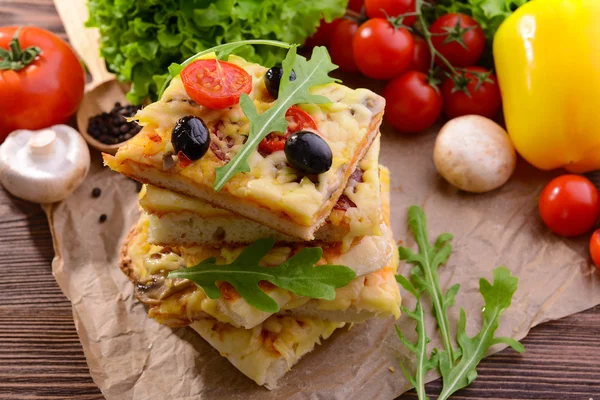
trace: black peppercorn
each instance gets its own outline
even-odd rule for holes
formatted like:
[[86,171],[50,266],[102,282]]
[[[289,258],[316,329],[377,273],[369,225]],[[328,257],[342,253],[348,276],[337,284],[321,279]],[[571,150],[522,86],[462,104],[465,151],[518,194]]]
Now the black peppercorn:
[[128,123],[127,118],[134,116],[141,107],[130,105],[121,105],[118,101],[109,113],[104,112],[89,119],[87,133],[101,142],[107,144],[116,144],[129,139],[139,132],[142,128],[134,121]]

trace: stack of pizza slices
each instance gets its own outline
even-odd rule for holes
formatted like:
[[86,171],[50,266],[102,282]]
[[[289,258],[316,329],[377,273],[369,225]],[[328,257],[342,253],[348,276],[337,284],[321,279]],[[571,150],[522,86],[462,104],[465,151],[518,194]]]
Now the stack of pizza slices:
[[[395,275],[399,261],[390,226],[389,170],[379,164],[380,140],[379,128],[384,108],[384,99],[367,89],[351,89],[335,82],[313,87],[310,92],[327,97],[330,103],[293,105],[286,111],[287,131],[269,133],[250,154],[246,171],[236,173],[216,191],[217,169],[230,163],[246,144],[251,123],[238,103],[220,108],[206,104],[181,76],[174,77],[160,100],[142,109],[135,118],[144,129],[119,149],[116,156],[104,155],[105,164],[115,171],[144,183],[139,199],[142,215],[125,240],[121,251],[120,266],[134,284],[135,296],[148,307],[148,314],[158,322],[173,327],[190,326],[243,373],[259,384],[273,389],[281,377],[318,343],[346,324],[363,322],[371,318],[399,318],[401,298]],[[209,57],[199,61],[217,63],[219,71],[243,71],[252,79],[249,96],[260,114],[274,105],[271,77],[278,72],[233,56],[221,63]],[[327,278],[337,282],[334,295],[305,296],[302,284],[308,262],[311,271],[332,268]],[[284,271],[278,281],[267,277],[253,284],[240,275],[246,266],[255,276],[257,269]],[[330,266],[342,266],[346,279],[343,285],[330,276],[340,270]],[[316,290],[312,274],[306,274],[307,291]],[[304,143],[294,149],[291,136]]]

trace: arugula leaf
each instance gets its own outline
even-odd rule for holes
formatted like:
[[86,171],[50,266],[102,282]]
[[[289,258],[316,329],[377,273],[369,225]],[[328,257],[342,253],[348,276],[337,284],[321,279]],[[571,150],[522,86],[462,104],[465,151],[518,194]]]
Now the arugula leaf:
[[267,281],[279,287],[290,291],[298,295],[313,298],[332,300],[336,297],[335,289],[346,285],[357,276],[354,271],[346,266],[336,265],[326,265],[314,266],[322,258],[322,251],[321,247],[304,248],[280,265],[272,268],[261,267],[258,263],[269,251],[274,246],[274,238],[263,238],[246,247],[232,263],[225,265],[216,265],[214,258],[208,259],[193,267],[172,271],[167,278],[182,278],[190,280],[202,287],[210,299],[218,299],[221,295],[220,291],[216,285],[216,281],[224,281],[230,283],[250,305],[262,311],[274,313],[279,311],[279,306],[277,302],[261,290],[257,284],[261,281]]
[[454,392],[471,384],[477,377],[476,367],[486,354],[491,346],[500,343],[507,344],[516,351],[521,353],[525,351],[523,345],[514,339],[506,337],[494,337],[495,332],[499,325],[499,319],[503,312],[510,306],[512,298],[518,287],[518,278],[514,277],[506,267],[498,267],[493,271],[494,279],[493,285],[484,279],[480,279],[480,292],[484,299],[482,330],[478,334],[471,338],[466,334],[466,312],[461,308],[460,316],[457,327],[457,339],[462,353],[459,362],[455,365],[447,364],[444,357],[440,356],[440,370],[443,380],[443,388],[437,400],[447,400]]
[[426,218],[422,209],[412,205],[409,209],[409,225],[419,248],[418,254],[405,247],[399,247],[400,258],[416,266],[411,271],[411,279],[418,290],[425,291],[430,295],[433,305],[434,314],[446,353],[444,355],[448,364],[452,364],[456,359],[453,348],[453,342],[451,338],[447,310],[453,304],[460,285],[456,284],[449,288],[446,293],[442,294],[439,284],[438,268],[447,261],[453,249],[448,242],[452,239],[452,235],[445,233],[439,236],[434,246],[430,244],[427,232]]
[[[214,183],[214,190],[218,191],[236,174],[240,172],[249,172],[250,168],[247,161],[249,156],[256,148],[262,139],[272,132],[284,132],[288,126],[284,115],[291,105],[307,103],[319,104],[331,102],[326,97],[309,93],[311,87],[336,81],[327,75],[338,67],[331,62],[329,55],[325,47],[315,47],[310,60],[296,54],[296,46],[292,46],[282,64],[283,68],[283,75],[280,86],[278,99],[274,103],[272,107],[260,114],[249,96],[243,95],[240,100],[241,107],[250,122],[250,128],[247,141],[241,149],[228,164],[216,169],[216,179]],[[289,77],[293,69],[297,78],[290,82]]]
[[430,341],[426,334],[425,319],[424,312],[420,298],[420,293],[412,284],[409,280],[400,275],[396,275],[396,279],[403,287],[417,298],[417,302],[415,308],[412,312],[403,306],[402,312],[416,321],[417,342],[413,344],[406,339],[397,325],[395,325],[396,332],[402,344],[415,354],[417,361],[415,369],[415,376],[413,377],[401,362],[400,365],[403,373],[416,390],[419,399],[428,399],[425,390],[425,380],[427,372],[437,367],[438,363],[438,356],[437,351],[432,352],[431,356],[427,357],[427,345]]
[[[416,330],[418,337],[416,344],[410,343],[402,334],[396,325],[396,331],[403,344],[418,357],[414,377],[401,365],[404,373],[416,390],[420,400],[426,400],[424,381],[426,373],[437,366],[442,376],[443,388],[437,400],[446,400],[456,391],[469,385],[477,376],[476,368],[491,346],[501,343],[507,344],[519,352],[524,352],[524,346],[512,338],[494,337],[501,315],[510,305],[518,284],[518,278],[512,276],[506,267],[499,267],[494,270],[494,285],[484,279],[480,279],[480,291],[484,299],[482,330],[471,339],[466,333],[466,312],[461,308],[456,337],[460,348],[455,349],[450,335],[447,311],[453,305],[460,286],[456,284],[452,286],[442,295],[439,283],[438,268],[447,261],[451,252],[450,240],[452,235],[445,233],[439,236],[435,244],[431,246],[427,235],[426,218],[422,209],[413,205],[409,210],[409,225],[419,248],[418,255],[407,248],[399,247],[400,258],[416,266],[411,270],[410,280],[397,274],[395,279],[417,299],[416,309],[412,312],[403,308],[404,312],[417,322]],[[426,334],[424,314],[421,299],[424,292],[432,299],[433,312],[443,344],[443,351],[434,350],[427,357],[427,345],[430,341]]]

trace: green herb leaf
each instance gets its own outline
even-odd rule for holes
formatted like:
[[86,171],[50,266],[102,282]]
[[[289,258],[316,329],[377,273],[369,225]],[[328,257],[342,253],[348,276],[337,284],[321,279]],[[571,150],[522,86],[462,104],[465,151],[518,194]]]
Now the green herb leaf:
[[461,309],[459,321],[457,327],[457,338],[461,351],[460,361],[456,365],[446,364],[447,357],[440,356],[440,369],[443,379],[443,387],[438,399],[443,400],[447,399],[458,390],[467,386],[477,377],[476,367],[486,354],[490,347],[495,344],[502,343],[509,345],[516,351],[521,352],[525,350],[521,343],[511,338],[495,338],[494,334],[499,325],[499,320],[503,312],[510,306],[513,296],[517,289],[518,283],[518,278],[514,277],[506,267],[498,267],[493,271],[494,279],[493,285],[483,278],[480,281],[480,292],[484,299],[483,318],[482,329],[478,334],[471,338],[466,334],[466,315],[464,309]]
[[449,243],[453,236],[447,233],[440,235],[433,247],[428,240],[426,218],[422,209],[413,205],[409,210],[409,225],[419,248],[418,254],[407,248],[399,247],[400,258],[416,266],[411,271],[411,279],[416,289],[422,292],[426,291],[430,296],[432,301],[434,314],[446,353],[443,354],[448,358],[447,363],[451,364],[456,360],[447,313],[448,308],[454,304],[454,300],[460,286],[456,284],[448,290],[446,294],[442,294],[439,284],[438,268],[446,262],[451,253],[452,249]]
[[[402,365],[402,370],[415,388],[420,400],[426,400],[424,381],[425,374],[437,365],[443,379],[443,387],[438,399],[446,400],[456,391],[469,385],[477,376],[476,368],[491,346],[500,343],[508,345],[520,353],[525,349],[519,342],[511,338],[501,337],[494,337],[501,315],[510,305],[518,284],[518,278],[512,276],[506,266],[494,269],[494,285],[484,279],[480,279],[480,290],[485,302],[483,310],[483,325],[481,330],[474,338],[469,338],[466,333],[466,313],[461,309],[456,335],[459,347],[455,350],[450,335],[447,311],[453,305],[460,286],[456,284],[452,286],[443,295],[439,285],[438,267],[446,262],[451,252],[451,248],[448,242],[453,236],[447,233],[441,234],[433,246],[429,242],[427,234],[426,218],[422,209],[413,205],[409,210],[409,225],[419,247],[418,255],[404,246],[399,248],[400,258],[414,265],[409,280],[397,274],[396,280],[418,300],[415,311],[411,312],[403,308],[404,313],[417,322],[416,330],[418,337],[416,344],[409,343],[396,326],[397,333],[404,345],[417,356],[416,368],[414,378]],[[433,313],[437,322],[444,349],[439,352],[435,349],[427,357],[427,344],[429,340],[426,334],[424,314],[420,297],[425,293],[432,299]]]
[[336,265],[326,265],[314,266],[322,258],[322,249],[318,247],[302,249],[286,261],[278,266],[270,268],[260,266],[259,262],[273,247],[275,241],[271,238],[263,238],[246,247],[241,253],[231,264],[223,265],[216,265],[214,258],[205,260],[193,267],[177,270],[170,273],[167,278],[181,278],[188,279],[201,286],[209,297],[213,299],[219,298],[221,293],[216,285],[216,281],[224,281],[230,283],[245,300],[252,306],[262,311],[273,313],[280,311],[278,303],[259,288],[258,283],[262,281],[267,281],[279,287],[290,291],[300,296],[330,300],[335,299],[335,289],[347,285],[356,275],[354,271],[346,266]]
[[[236,174],[240,172],[249,172],[250,168],[247,161],[249,156],[256,148],[262,139],[272,132],[284,132],[288,126],[285,117],[286,111],[293,105],[306,103],[319,104],[331,102],[325,97],[312,94],[308,90],[314,86],[334,82],[334,78],[329,77],[329,73],[338,67],[331,62],[328,52],[324,47],[315,47],[310,60],[296,54],[296,47],[292,46],[282,64],[283,71],[278,98],[271,107],[259,115],[252,100],[247,95],[243,95],[240,100],[241,107],[250,122],[249,138],[241,149],[228,164],[216,169],[216,179],[214,183],[214,190],[218,191]],[[293,69],[297,78],[290,82],[289,77]]]
[[[436,350],[432,352],[431,356],[427,356],[427,345],[430,341],[426,333],[425,317],[421,301],[417,294],[417,302],[414,312],[409,311],[406,307],[402,307],[403,313],[416,321],[417,342],[413,344],[405,338],[398,326],[395,325],[396,332],[400,340],[406,348],[415,354],[416,358],[415,375],[411,375],[406,367],[401,362],[400,365],[403,373],[415,389],[419,399],[426,400],[425,383],[427,372],[437,367],[438,363],[438,354]],[[414,288],[410,282],[404,278],[398,280],[405,289],[408,287],[409,293]]]

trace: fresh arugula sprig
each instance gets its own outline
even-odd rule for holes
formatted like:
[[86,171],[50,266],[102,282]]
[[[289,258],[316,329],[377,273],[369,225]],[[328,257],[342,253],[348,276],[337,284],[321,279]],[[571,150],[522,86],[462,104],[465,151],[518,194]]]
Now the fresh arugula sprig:
[[411,271],[411,279],[417,289],[422,292],[426,292],[431,297],[434,315],[436,319],[443,345],[446,350],[445,356],[448,357],[447,363],[451,365],[456,358],[453,348],[447,311],[454,303],[460,285],[456,284],[450,287],[444,295],[440,288],[439,281],[438,268],[447,261],[452,251],[452,247],[449,243],[453,236],[447,233],[440,235],[433,247],[428,240],[426,218],[422,209],[413,205],[409,210],[409,225],[420,250],[417,254],[405,247],[399,247],[400,258],[415,266]]
[[495,344],[504,343],[520,353],[525,351],[524,347],[520,342],[508,337],[495,337],[494,335],[499,325],[499,319],[503,312],[510,306],[512,298],[518,287],[518,278],[512,275],[506,267],[498,267],[493,271],[494,283],[490,284],[486,279],[481,278],[479,290],[484,300],[482,330],[472,338],[466,334],[466,312],[461,308],[457,329],[457,338],[460,348],[460,358],[457,364],[445,364],[446,359],[441,353],[439,367],[443,380],[443,388],[437,400],[445,400],[458,390],[468,386],[476,379],[477,375],[476,367],[486,354],[489,348]]
[[196,266],[172,271],[167,278],[184,278],[192,281],[201,287],[210,299],[218,299],[222,293],[216,285],[216,281],[224,281],[230,283],[245,300],[252,306],[262,311],[273,313],[280,311],[279,305],[274,299],[261,290],[257,284],[261,281],[266,281],[301,296],[329,300],[335,299],[335,289],[345,286],[356,277],[356,273],[348,267],[339,265],[326,265],[314,266],[322,258],[322,251],[321,247],[303,248],[286,261],[275,267],[261,267],[258,262],[274,247],[274,240],[270,238],[263,238],[246,247],[232,263],[224,265],[215,265],[215,258],[206,259]]
[[[459,346],[456,350],[449,331],[448,308],[453,305],[460,286],[456,284],[452,286],[443,295],[439,283],[438,268],[448,260],[452,249],[449,243],[453,235],[445,233],[440,235],[433,246],[429,242],[425,215],[422,209],[413,205],[409,210],[409,225],[419,248],[418,254],[405,247],[399,247],[400,258],[414,265],[410,275],[410,280],[400,275],[396,276],[397,281],[418,300],[414,311],[404,310],[406,314],[417,322],[416,330],[418,338],[415,344],[409,342],[396,326],[397,333],[404,345],[418,357],[413,377],[402,364],[402,370],[416,390],[420,400],[426,400],[425,379],[427,372],[437,367],[442,375],[443,383],[442,391],[438,399],[446,400],[456,391],[471,384],[477,375],[476,368],[491,346],[500,343],[507,344],[520,353],[525,349],[519,342],[511,338],[495,337],[501,315],[510,305],[518,284],[518,278],[512,276],[506,267],[499,267],[494,270],[494,283],[490,284],[486,279],[480,279],[480,291],[484,301],[482,330],[471,339],[466,333],[466,312],[461,308],[456,335]],[[426,334],[424,313],[422,303],[422,294],[427,294],[432,300],[433,314],[436,319],[443,346],[441,352],[434,348],[428,356],[427,344],[431,341]]]
[[[331,62],[328,52],[325,47],[314,47],[310,60],[296,54],[296,46],[292,46],[282,63],[283,73],[279,90],[278,98],[269,109],[259,115],[253,102],[249,96],[243,95],[240,100],[241,107],[250,123],[248,138],[245,144],[229,163],[216,169],[216,179],[213,186],[215,191],[219,191],[234,175],[240,172],[250,172],[248,158],[262,140],[271,132],[285,132],[288,124],[285,118],[285,113],[292,105],[309,103],[316,104],[330,103],[329,99],[323,96],[311,94],[308,90],[314,86],[335,82],[335,79],[327,75],[338,67]],[[291,82],[289,78],[293,69],[297,78]]]
[[403,345],[416,355],[416,359],[415,376],[413,377],[401,362],[400,365],[403,373],[416,390],[419,399],[428,399],[425,390],[425,384],[426,374],[431,370],[437,368],[439,355],[434,351],[428,356],[427,346],[430,341],[426,333],[425,316],[422,304],[420,300],[421,292],[415,288],[413,284],[407,279],[400,275],[396,275],[396,279],[404,289],[414,295],[417,301],[414,311],[410,311],[403,305],[401,311],[411,318],[416,321],[417,342],[413,344],[404,336],[399,327],[395,325],[396,332]]

